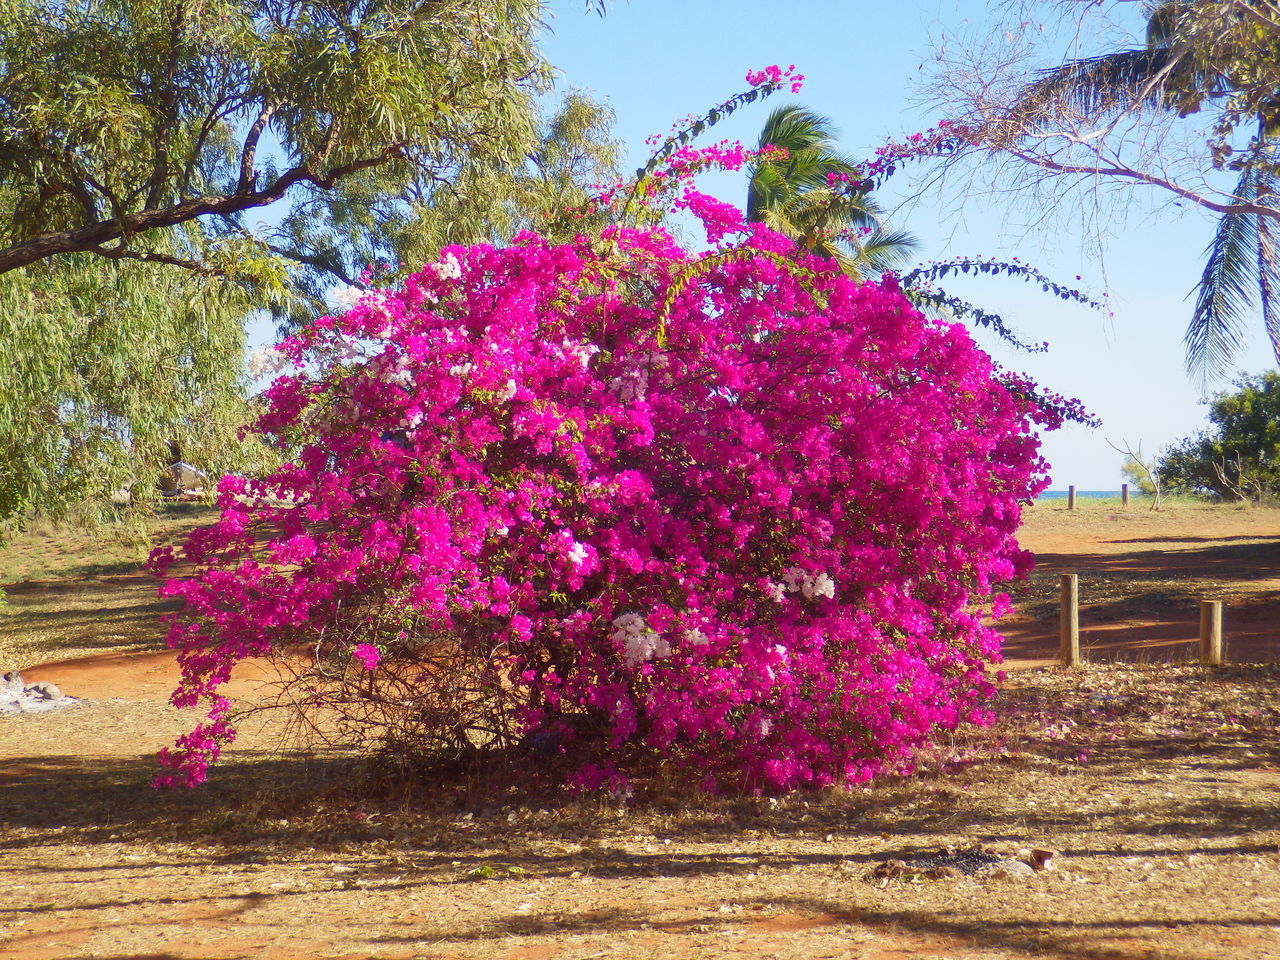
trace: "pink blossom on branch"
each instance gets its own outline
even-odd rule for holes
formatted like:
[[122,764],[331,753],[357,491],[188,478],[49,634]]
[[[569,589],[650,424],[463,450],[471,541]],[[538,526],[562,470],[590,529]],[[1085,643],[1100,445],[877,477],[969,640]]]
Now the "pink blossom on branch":
[[377,646],[366,643],[356,644],[352,651],[352,658],[359,662],[362,668],[367,671],[373,671],[381,660],[381,654]]
[[790,93],[797,93],[802,89],[805,76],[795,73],[795,64],[784,69],[776,65],[771,65],[759,70],[752,70],[747,72],[745,78],[750,87],[767,87],[780,88],[785,85],[789,85]]

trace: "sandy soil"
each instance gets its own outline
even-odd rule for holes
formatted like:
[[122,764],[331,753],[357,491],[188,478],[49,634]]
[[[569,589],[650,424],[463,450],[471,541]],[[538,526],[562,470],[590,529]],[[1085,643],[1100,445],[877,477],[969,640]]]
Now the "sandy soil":
[[1194,658],[1198,648],[1199,600],[1223,600],[1227,657],[1242,662],[1268,661],[1280,655],[1280,510],[1234,506],[1208,507],[1174,503],[1155,513],[1135,504],[1122,511],[1116,503],[1082,504],[1080,511],[1068,511],[1061,502],[1045,501],[1030,509],[1020,540],[1037,555],[1037,568],[1026,588],[1014,592],[1018,612],[1002,621],[1000,628],[1005,637],[1005,654],[1012,667],[1051,664],[1058,654],[1057,591],[1061,573],[1079,575],[1081,647],[1091,659],[1165,660]]
[[[1016,672],[1001,697],[1007,719],[998,728],[958,738],[940,770],[851,792],[769,798],[692,798],[658,782],[629,805],[543,795],[517,784],[476,780],[366,796],[367,771],[338,753],[280,749],[282,729],[273,721],[251,726],[209,785],[179,794],[149,790],[154,753],[191,724],[164,702],[176,676],[172,660],[132,635],[121,645],[93,636],[91,614],[76,615],[76,631],[50,628],[53,607],[19,606],[46,653],[60,636],[78,659],[24,667],[24,678],[52,680],[86,703],[62,713],[0,721],[0,957],[227,960],[240,957],[547,958],[635,957],[930,958],[1280,958],[1280,673],[1263,667],[1210,673],[1169,663],[1193,650],[1198,595],[1227,597],[1229,652],[1235,660],[1273,658],[1280,629],[1280,513],[1270,511],[1078,512],[1036,507],[1023,539],[1042,561],[1008,630],[1010,653],[1019,667],[1052,658],[1058,640],[1053,598],[1059,571],[1081,573],[1082,626],[1094,659],[1129,658],[1141,665]],[[1057,869],[1023,878],[878,881],[869,872],[884,860],[978,842],[1012,856],[1034,845],[1058,849]],[[126,601],[90,576],[81,582],[27,586],[26,591],[78,590],[110,615],[146,618],[146,600]],[[237,693],[252,701],[270,677],[250,669],[237,679]]]

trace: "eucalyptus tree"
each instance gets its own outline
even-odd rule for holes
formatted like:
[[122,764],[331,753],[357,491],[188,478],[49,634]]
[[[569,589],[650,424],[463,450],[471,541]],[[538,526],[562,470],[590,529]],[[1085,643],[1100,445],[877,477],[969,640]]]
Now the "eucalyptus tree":
[[[534,123],[533,94],[549,75],[535,45],[542,6],[535,0],[73,0],[9,0],[0,24],[0,183],[7,203],[0,220],[0,274],[59,253],[86,252],[113,259],[140,259],[210,272],[234,269],[239,256],[225,256],[215,240],[242,234],[241,219],[248,211],[280,201],[304,210],[346,178],[379,169],[390,186],[445,173],[458,157],[510,157],[518,152]],[[147,248],[156,231],[195,220],[203,227],[174,253]]]
[[0,521],[107,490],[129,475],[148,478],[177,438],[207,463],[230,463],[235,453],[234,426],[243,421],[243,325],[252,309],[299,310],[320,292],[300,282],[315,268],[341,272],[344,260],[322,243],[330,229],[276,235],[248,221],[254,211],[275,204],[270,217],[295,221],[331,217],[342,211],[327,200],[350,182],[348,214],[360,199],[385,203],[423,185],[450,185],[464,167],[519,164],[537,138],[536,98],[551,76],[536,47],[542,5],[530,0],[0,0],[0,370]]
[[[71,503],[99,500],[102,495],[139,479],[154,481],[169,461],[173,443],[212,470],[251,466],[254,450],[238,443],[237,428],[251,417],[243,399],[243,319],[251,304],[244,287],[224,278],[208,278],[155,263],[98,261],[84,256],[63,255],[0,275],[0,505],[0,542],[5,520],[21,519],[30,508],[58,515]],[[139,494],[154,493],[152,482],[138,486]]]

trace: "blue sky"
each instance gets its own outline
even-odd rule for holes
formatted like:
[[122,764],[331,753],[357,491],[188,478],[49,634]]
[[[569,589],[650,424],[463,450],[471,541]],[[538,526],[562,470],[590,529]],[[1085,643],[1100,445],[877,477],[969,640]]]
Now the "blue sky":
[[[923,129],[939,118],[918,105],[922,66],[932,55],[934,37],[989,17],[985,3],[950,0],[904,0],[895,4],[858,4],[828,0],[794,0],[787,4],[739,0],[615,0],[604,18],[584,13],[581,0],[554,0],[552,28],[542,47],[561,74],[561,85],[586,90],[607,101],[617,116],[615,135],[625,144],[630,169],[647,159],[646,136],[666,132],[677,118],[702,111],[743,88],[745,71],[771,64],[794,65],[807,77],[803,91],[748,108],[715,128],[708,139],[736,138],[751,144],[771,107],[794,100],[832,118],[840,130],[843,149],[853,156],[868,155],[887,137]],[[1066,304],[1007,278],[964,290],[966,295],[1003,314],[1028,341],[1050,341],[1051,351],[1040,356],[1014,352],[982,336],[977,337],[1002,364],[1031,373],[1045,387],[1079,398],[1104,421],[1099,430],[1071,427],[1045,437],[1043,452],[1051,464],[1054,488],[1117,489],[1122,458],[1107,443],[1130,444],[1149,452],[1199,429],[1205,421],[1199,391],[1183,375],[1181,338],[1191,308],[1186,296],[1200,275],[1201,255],[1214,227],[1212,216],[1167,206],[1154,212],[1139,203],[1128,227],[1114,231],[1101,262],[1086,254],[1080,234],[1026,235],[1013,212],[990,199],[948,197],[904,211],[899,223],[921,238],[921,257],[931,259],[963,254],[1019,256],[1065,282],[1080,275],[1086,291],[1108,294],[1114,317]],[[1239,360],[1241,372],[1255,372],[1275,366],[1259,324]],[[725,200],[741,202],[745,183],[725,174],[702,185]]]

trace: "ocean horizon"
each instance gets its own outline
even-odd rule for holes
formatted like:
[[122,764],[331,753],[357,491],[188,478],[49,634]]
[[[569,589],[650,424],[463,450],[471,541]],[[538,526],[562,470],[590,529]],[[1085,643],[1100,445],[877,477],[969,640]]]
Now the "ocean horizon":
[[[1112,490],[1076,490],[1076,499],[1103,499],[1110,498],[1119,499],[1121,495],[1121,489],[1117,488]],[[1069,493],[1067,489],[1047,490],[1038,495],[1036,499],[1066,499]],[[1130,491],[1130,498],[1137,498],[1144,495],[1131,486]]]

